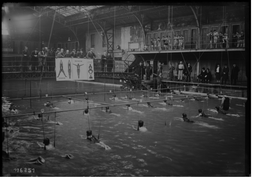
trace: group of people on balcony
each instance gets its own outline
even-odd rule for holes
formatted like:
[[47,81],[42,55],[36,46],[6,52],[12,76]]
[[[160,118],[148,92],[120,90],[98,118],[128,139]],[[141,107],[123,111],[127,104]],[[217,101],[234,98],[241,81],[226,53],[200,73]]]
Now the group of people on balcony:
[[[173,50],[177,50],[177,49],[181,50],[185,48],[184,43],[185,45],[184,36],[180,35],[175,35],[172,40],[171,36],[164,36],[156,38],[151,38],[150,41],[150,45],[144,47],[144,51],[156,51]],[[229,48],[230,45],[228,33],[219,32],[214,29],[215,30],[211,30],[208,34],[206,34],[209,38],[209,43],[207,47],[208,48]],[[240,48],[244,48],[245,46],[245,36],[242,30],[240,33],[238,32],[235,33],[232,38],[232,47]]]
[[40,52],[37,48],[30,53],[32,54],[29,54],[28,48],[26,45],[24,49],[22,52],[22,61],[21,68],[20,70],[24,72],[27,71],[54,71],[55,67],[55,58],[73,57],[74,58],[83,58],[94,59],[97,57],[94,53],[92,48],[86,53],[81,49],[76,51],[74,48],[73,51],[69,52],[69,50],[64,51],[64,49],[62,48],[57,48],[56,52],[52,47],[49,51],[48,47],[43,47]]
[[[152,51],[156,51],[169,50],[184,49],[184,36],[180,35],[175,35],[173,39],[173,43],[171,39],[172,39],[171,36],[164,36],[156,38],[151,38],[150,41],[150,50]],[[145,50],[149,50],[146,45]]]
[[[215,30],[212,30],[206,35],[209,36],[210,44],[210,48],[229,48],[229,38],[227,33],[218,32],[214,29]],[[233,47],[242,48],[240,47],[245,47],[244,34],[242,31],[239,35],[239,32],[236,32],[236,34],[234,34],[232,40],[233,40],[232,45],[233,43]]]

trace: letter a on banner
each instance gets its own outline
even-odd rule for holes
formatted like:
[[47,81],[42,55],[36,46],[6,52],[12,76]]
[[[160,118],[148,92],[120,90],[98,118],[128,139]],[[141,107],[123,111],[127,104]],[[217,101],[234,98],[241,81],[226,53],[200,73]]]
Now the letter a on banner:
[[57,58],[55,59],[56,75],[56,80],[59,81],[66,81],[73,80],[72,71],[73,69],[71,63],[72,65],[72,59],[70,58]]
[[88,79],[86,80],[94,80],[94,68],[93,59],[86,59],[87,63],[87,71]]

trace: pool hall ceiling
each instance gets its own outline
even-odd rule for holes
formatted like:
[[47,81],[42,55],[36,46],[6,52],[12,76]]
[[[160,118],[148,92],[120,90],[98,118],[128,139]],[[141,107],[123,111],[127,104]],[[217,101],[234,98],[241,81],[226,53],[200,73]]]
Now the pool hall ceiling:
[[[8,3],[10,4],[3,4],[2,11],[2,19],[8,21],[10,31],[13,31],[17,33],[21,33],[23,28],[25,33],[36,33],[49,34],[54,20],[54,26],[53,35],[63,36],[70,32],[70,28],[77,33],[77,34],[96,30],[101,32],[102,29],[107,30],[117,26],[126,26],[136,24],[142,24],[144,25],[149,24],[155,21],[171,19],[170,18],[194,16],[195,12],[199,12],[194,4],[174,4],[171,10],[171,4],[163,5],[155,5],[151,4],[147,5],[142,4],[132,5],[121,3],[123,4],[109,4],[105,5],[95,4],[50,4],[51,6],[40,4]],[[211,7],[207,4],[210,10],[219,11],[219,7]],[[21,23],[21,17],[24,22],[27,22],[26,25]],[[16,26],[15,22],[20,23],[20,27]],[[206,6],[202,11],[207,11]],[[40,24],[40,28],[38,28],[38,24]],[[191,6],[194,11],[191,10]],[[193,20],[195,21],[195,16]]]

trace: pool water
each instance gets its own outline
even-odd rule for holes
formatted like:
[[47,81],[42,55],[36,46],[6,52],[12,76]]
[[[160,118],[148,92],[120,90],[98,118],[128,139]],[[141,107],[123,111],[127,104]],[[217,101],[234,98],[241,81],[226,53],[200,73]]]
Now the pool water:
[[[221,104],[219,99],[205,99],[201,102],[187,99],[183,101],[172,100],[173,105],[180,105],[184,107],[166,106],[162,104],[164,97],[159,97],[162,102],[152,102],[153,108],[149,108],[138,103],[130,106],[138,112],[128,111],[125,106],[110,107],[112,112],[121,116],[104,113],[100,108],[90,110],[89,118],[83,115],[82,111],[65,112],[56,114],[56,120],[64,125],[56,125],[38,120],[34,120],[30,117],[13,118],[8,122],[15,122],[14,126],[19,128],[19,133],[8,141],[11,154],[17,160],[3,161],[3,175],[12,176],[245,176],[245,115],[244,100],[232,99],[229,113],[241,115],[238,118],[214,113],[207,110]],[[86,107],[85,97],[76,97],[73,104],[67,104],[67,98],[51,99],[55,106],[62,110]],[[116,96],[123,101],[109,101],[110,95],[99,95],[89,96],[89,107],[94,107],[102,102],[116,104],[135,101],[121,99],[126,93],[120,93]],[[20,108],[20,113],[38,111],[43,108],[47,111],[52,111],[42,106],[46,100],[32,101],[33,109],[29,109],[29,102],[24,101],[16,102],[16,106]],[[108,150],[81,138],[81,135],[86,136],[86,131],[90,128],[95,136],[100,136],[100,140],[112,149]],[[39,148],[36,142],[43,142],[43,126],[45,135],[54,143],[54,127],[55,129],[55,149],[48,151]],[[196,115],[199,108],[204,109],[206,114],[223,119],[222,121],[205,118],[191,118]],[[131,126],[136,126],[139,119],[144,121],[147,132],[135,131]],[[27,160],[42,156],[46,160],[43,165],[28,164]],[[185,112],[194,123],[187,123],[177,119]],[[33,168],[33,173],[17,172],[14,168]],[[140,99],[149,100],[149,98],[141,98],[141,93],[131,93],[130,96]],[[71,153],[75,158],[69,160],[60,156]],[[49,120],[55,121],[55,113],[49,115]],[[6,147],[6,139],[3,146]],[[20,147],[17,146],[20,141]]]

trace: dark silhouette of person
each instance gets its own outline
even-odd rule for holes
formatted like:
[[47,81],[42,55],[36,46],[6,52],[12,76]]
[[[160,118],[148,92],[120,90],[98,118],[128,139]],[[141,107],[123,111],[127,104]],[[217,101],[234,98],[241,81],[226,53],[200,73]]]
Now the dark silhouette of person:
[[79,63],[77,64],[72,64],[75,65],[77,68],[77,75],[79,79],[80,77],[80,66],[85,65],[83,64],[80,65]]
[[238,66],[235,65],[237,64],[233,64],[233,66],[231,72],[231,83],[232,85],[236,85],[238,77],[238,74],[240,70]]
[[225,64],[224,68],[223,66],[222,75],[222,84],[226,84],[228,79],[229,69],[227,65]]
[[71,63],[69,59],[68,64],[68,69],[69,79],[71,79]]
[[59,76],[62,71],[65,76],[66,78],[67,76],[65,74],[63,67],[63,63],[61,59],[60,64],[60,68],[59,73],[57,77],[59,77]]

